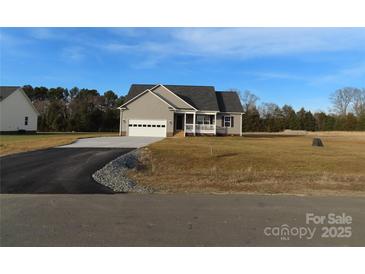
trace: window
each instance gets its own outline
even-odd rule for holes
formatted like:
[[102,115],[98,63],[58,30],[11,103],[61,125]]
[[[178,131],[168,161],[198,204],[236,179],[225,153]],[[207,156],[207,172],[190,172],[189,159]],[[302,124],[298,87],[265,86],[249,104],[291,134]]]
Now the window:
[[222,121],[223,125],[222,126],[226,128],[230,128],[234,126],[234,117],[230,116],[223,116],[223,120]]
[[206,125],[210,125],[214,124],[214,115],[197,115],[196,118],[196,122],[198,125],[202,124]]
[[28,116],[25,116],[24,125],[27,126],[28,124]]
[[208,124],[207,125],[211,124],[210,116],[204,116],[204,124]]
[[201,115],[197,115],[196,118],[196,122],[199,126],[199,124],[203,124],[204,122],[204,116]]

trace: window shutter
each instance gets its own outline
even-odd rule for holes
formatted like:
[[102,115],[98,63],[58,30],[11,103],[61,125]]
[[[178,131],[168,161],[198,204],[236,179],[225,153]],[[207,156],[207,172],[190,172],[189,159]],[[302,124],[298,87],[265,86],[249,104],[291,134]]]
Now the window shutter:
[[225,121],[225,116],[222,116],[222,127],[224,127],[224,121],[225,123],[224,119]]
[[234,127],[234,118],[235,117],[231,116],[231,127]]

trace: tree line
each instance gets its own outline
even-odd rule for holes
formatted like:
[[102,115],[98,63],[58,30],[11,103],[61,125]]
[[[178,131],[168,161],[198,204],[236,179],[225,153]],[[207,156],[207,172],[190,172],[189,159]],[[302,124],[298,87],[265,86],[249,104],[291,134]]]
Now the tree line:
[[27,85],[22,88],[29,97],[40,114],[38,122],[38,131],[68,131],[89,132],[112,131],[118,131],[119,123],[119,112],[117,108],[125,101],[123,96],[118,97],[116,93],[111,90],[106,91],[102,96],[96,89],[88,89],[75,87],[69,90],[66,88],[59,87],[55,88],[37,87]]
[[[320,111],[314,113],[303,108],[296,112],[291,105],[285,105],[281,107],[274,103],[262,103],[258,105],[259,98],[250,91],[242,92],[235,90],[239,93],[244,111],[242,129],[246,132],[275,132],[287,129],[296,130],[319,131],[345,130],[350,131],[365,130],[365,89],[351,88],[346,87],[338,90],[331,94],[330,99],[332,105],[330,113]],[[88,89],[75,87],[70,89],[60,87],[54,88],[26,86],[22,87],[40,113],[38,124],[38,131],[70,131],[87,132],[110,131],[118,131],[119,125],[119,110],[116,108],[124,103],[124,96],[119,96],[110,89],[101,95],[96,89]]]
[[335,130],[344,131],[361,131],[365,130],[365,89],[347,87],[338,90],[331,94],[330,99],[332,106],[329,114],[322,111],[316,112],[312,112],[303,108],[296,112],[290,105],[285,105],[281,107],[273,103],[263,103],[257,106],[258,97],[249,91],[240,92],[240,95],[244,111],[243,120],[243,131],[248,132],[262,131],[263,132],[275,132],[287,129],[296,130],[319,131],[331,131]]

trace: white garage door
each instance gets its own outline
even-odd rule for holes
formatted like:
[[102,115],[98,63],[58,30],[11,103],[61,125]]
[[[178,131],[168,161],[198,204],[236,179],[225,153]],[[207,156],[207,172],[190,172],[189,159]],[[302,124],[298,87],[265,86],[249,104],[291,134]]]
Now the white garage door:
[[129,120],[128,133],[129,136],[139,136],[158,137],[166,137],[166,120]]

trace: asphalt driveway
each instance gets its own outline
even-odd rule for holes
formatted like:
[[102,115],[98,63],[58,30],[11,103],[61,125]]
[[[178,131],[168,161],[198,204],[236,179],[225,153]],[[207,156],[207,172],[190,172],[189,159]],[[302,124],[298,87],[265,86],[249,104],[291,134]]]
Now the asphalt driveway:
[[156,137],[130,137],[124,136],[122,137],[102,137],[90,138],[80,139],[73,143],[68,145],[60,146],[60,148],[138,148],[143,147],[155,142],[162,140],[164,138]]
[[68,194],[82,194],[87,193],[91,194],[100,193],[113,193],[110,189],[95,182],[91,176],[97,170],[101,168],[110,161],[132,150],[131,148],[69,148],[67,149],[54,148],[50,149],[23,153],[0,157],[1,174],[0,193],[26,193],[30,194],[39,193]]

